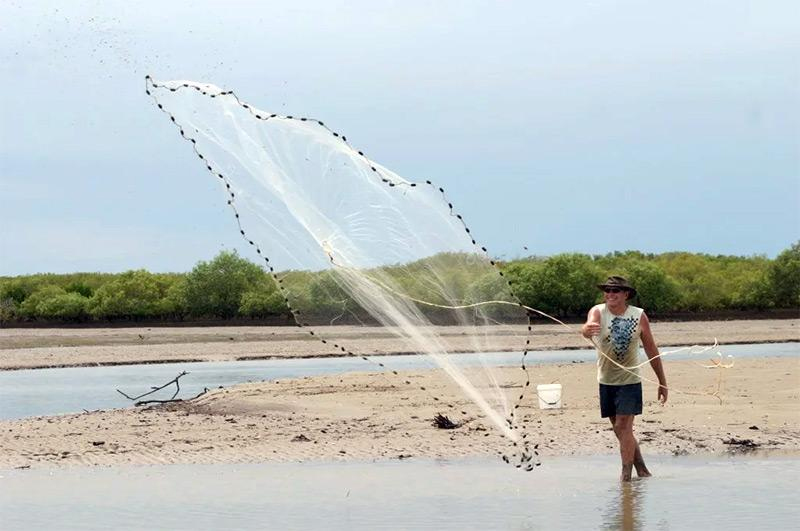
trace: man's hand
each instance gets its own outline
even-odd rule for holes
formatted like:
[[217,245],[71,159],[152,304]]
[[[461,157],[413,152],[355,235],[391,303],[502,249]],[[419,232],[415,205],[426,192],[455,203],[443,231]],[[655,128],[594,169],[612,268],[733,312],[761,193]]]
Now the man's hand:
[[593,336],[599,335],[600,331],[600,324],[596,322],[586,322],[582,327],[582,334],[585,338],[589,338]]
[[661,404],[665,404],[667,400],[668,396],[668,389],[664,384],[660,384],[658,390],[658,399]]

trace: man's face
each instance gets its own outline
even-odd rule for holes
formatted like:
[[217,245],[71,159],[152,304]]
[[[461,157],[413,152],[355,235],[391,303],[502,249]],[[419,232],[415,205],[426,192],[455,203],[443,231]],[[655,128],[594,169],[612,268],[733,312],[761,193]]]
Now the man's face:
[[606,303],[612,306],[616,306],[624,303],[627,299],[628,294],[627,290],[611,287],[607,287],[603,289],[604,293],[604,299]]

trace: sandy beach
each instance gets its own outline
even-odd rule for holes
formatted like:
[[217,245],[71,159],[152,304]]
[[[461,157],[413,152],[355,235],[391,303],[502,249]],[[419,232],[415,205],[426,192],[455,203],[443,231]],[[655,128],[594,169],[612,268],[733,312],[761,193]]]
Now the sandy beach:
[[[246,384],[211,391],[189,402],[0,422],[0,468],[167,463],[208,463],[325,460],[358,460],[501,455],[512,451],[509,442],[441,370],[392,373],[359,373]],[[672,391],[666,407],[655,402],[655,386],[645,383],[645,412],[637,421],[636,432],[645,454],[676,454],[743,452],[766,450],[795,455],[800,452],[800,358],[739,358],[731,369],[705,369],[700,363],[708,364],[708,356],[690,361],[665,361]],[[528,373],[533,386],[524,389],[525,375],[519,367],[500,370],[500,385],[511,399],[526,393],[519,412],[528,440],[537,445],[543,461],[553,455],[591,455],[616,453],[616,442],[608,421],[598,418],[595,371],[593,363],[531,364]],[[150,341],[161,340],[156,352],[202,352],[234,360],[258,351],[287,357],[320,353],[294,330],[236,329],[151,330]],[[59,331],[60,341],[97,342],[89,345],[6,348],[1,351],[6,367],[41,366],[89,358],[93,352],[104,361],[130,359],[135,348],[143,351],[139,361],[154,357],[145,353],[149,346],[118,344],[138,332],[129,330]],[[722,340],[781,341],[796,339],[797,321],[656,323],[656,336],[663,345],[679,343],[681,338],[703,343],[716,336]],[[564,386],[562,409],[539,410],[534,385],[558,381]],[[347,328],[351,341],[384,354],[391,338],[380,337],[376,328],[368,339]],[[581,347],[581,341],[555,330],[542,333],[548,348]],[[3,339],[24,343],[39,334],[52,342],[55,334],[38,331],[3,331]],[[439,429],[431,421],[440,412],[461,425],[455,429]],[[278,336],[274,344],[257,334],[274,332]],[[450,329],[452,342],[458,344],[458,331]],[[510,338],[498,335],[498,345]]]
[[[416,457],[449,457],[493,455],[510,451],[509,442],[439,370],[392,375],[363,373],[241,385],[212,391],[191,402],[0,422],[0,467],[283,461],[401,459]],[[723,453],[761,449],[792,453],[800,452],[800,358],[738,359],[734,368],[725,370],[721,401],[707,393],[716,390],[717,369],[704,369],[691,360],[667,364],[673,391],[666,407],[655,403],[655,387],[645,385],[646,409],[635,428],[645,454]],[[553,455],[594,455],[616,452],[616,442],[607,421],[598,417],[594,366],[587,364],[533,365],[529,370],[534,383],[560,382],[564,387],[562,410],[539,410],[536,397],[529,391],[520,410],[529,439],[538,446],[543,459]],[[512,397],[521,391],[521,369],[503,369],[501,384]],[[434,427],[431,419],[439,412],[462,424],[458,429],[447,430]]]

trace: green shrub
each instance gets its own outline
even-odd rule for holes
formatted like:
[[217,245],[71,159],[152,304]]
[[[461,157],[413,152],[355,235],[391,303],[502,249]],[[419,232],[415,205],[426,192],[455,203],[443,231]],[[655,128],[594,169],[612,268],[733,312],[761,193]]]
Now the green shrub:
[[285,304],[282,295],[276,287],[273,279],[266,279],[242,294],[239,310],[239,314],[246,317],[260,318],[288,313],[288,309]]
[[53,285],[44,285],[26,297],[24,301],[20,304],[19,313],[23,316],[29,318],[36,318],[40,316],[39,307],[44,305],[46,301],[68,293],[63,288]]
[[64,292],[53,297],[42,301],[37,308],[37,317],[52,320],[63,320],[68,321],[83,320],[88,317],[88,309],[90,300],[79,293],[71,292]]
[[549,313],[561,316],[577,315],[587,311],[596,301],[598,297],[598,290],[596,286],[604,277],[589,256],[581,254],[562,254],[547,258],[539,271],[532,275],[532,293],[533,307]]
[[779,254],[775,261],[771,265],[769,273],[769,278],[775,298],[775,305],[782,308],[800,308],[800,241],[794,244],[788,249]]
[[154,317],[159,315],[159,304],[162,294],[155,275],[144,270],[124,272],[100,287],[95,293],[91,300],[89,310],[94,317],[99,319],[136,318]]
[[10,298],[0,299],[0,324],[12,322],[18,319],[19,315],[18,307],[14,299]]
[[195,316],[230,318],[236,316],[241,305],[244,293],[252,289],[265,279],[265,273],[260,267],[238,256],[236,252],[223,251],[209,262],[199,262],[186,278],[185,299],[189,312]]
[[680,300],[680,292],[677,282],[671,278],[658,266],[650,262],[628,262],[622,273],[637,289],[639,302],[648,312],[653,314],[670,310],[675,307]]

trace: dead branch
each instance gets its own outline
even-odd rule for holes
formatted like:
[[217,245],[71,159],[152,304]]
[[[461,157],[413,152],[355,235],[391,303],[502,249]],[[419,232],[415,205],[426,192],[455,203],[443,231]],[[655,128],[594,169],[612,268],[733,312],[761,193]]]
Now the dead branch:
[[184,376],[188,374],[186,371],[183,371],[172,380],[159,387],[152,387],[151,390],[138,396],[134,397],[130,396],[118,389],[117,388],[117,393],[118,392],[128,399],[134,401],[138,400],[143,397],[149,395],[165,388],[173,384],[176,386],[175,392],[170,400],[174,400],[180,390],[179,379]]
[[140,406],[152,404],[157,404],[174,403],[187,401],[191,401],[207,393],[209,389],[205,387],[202,391],[193,397],[186,399],[175,398],[163,400],[152,399],[150,400],[138,401],[134,403],[134,406]]

